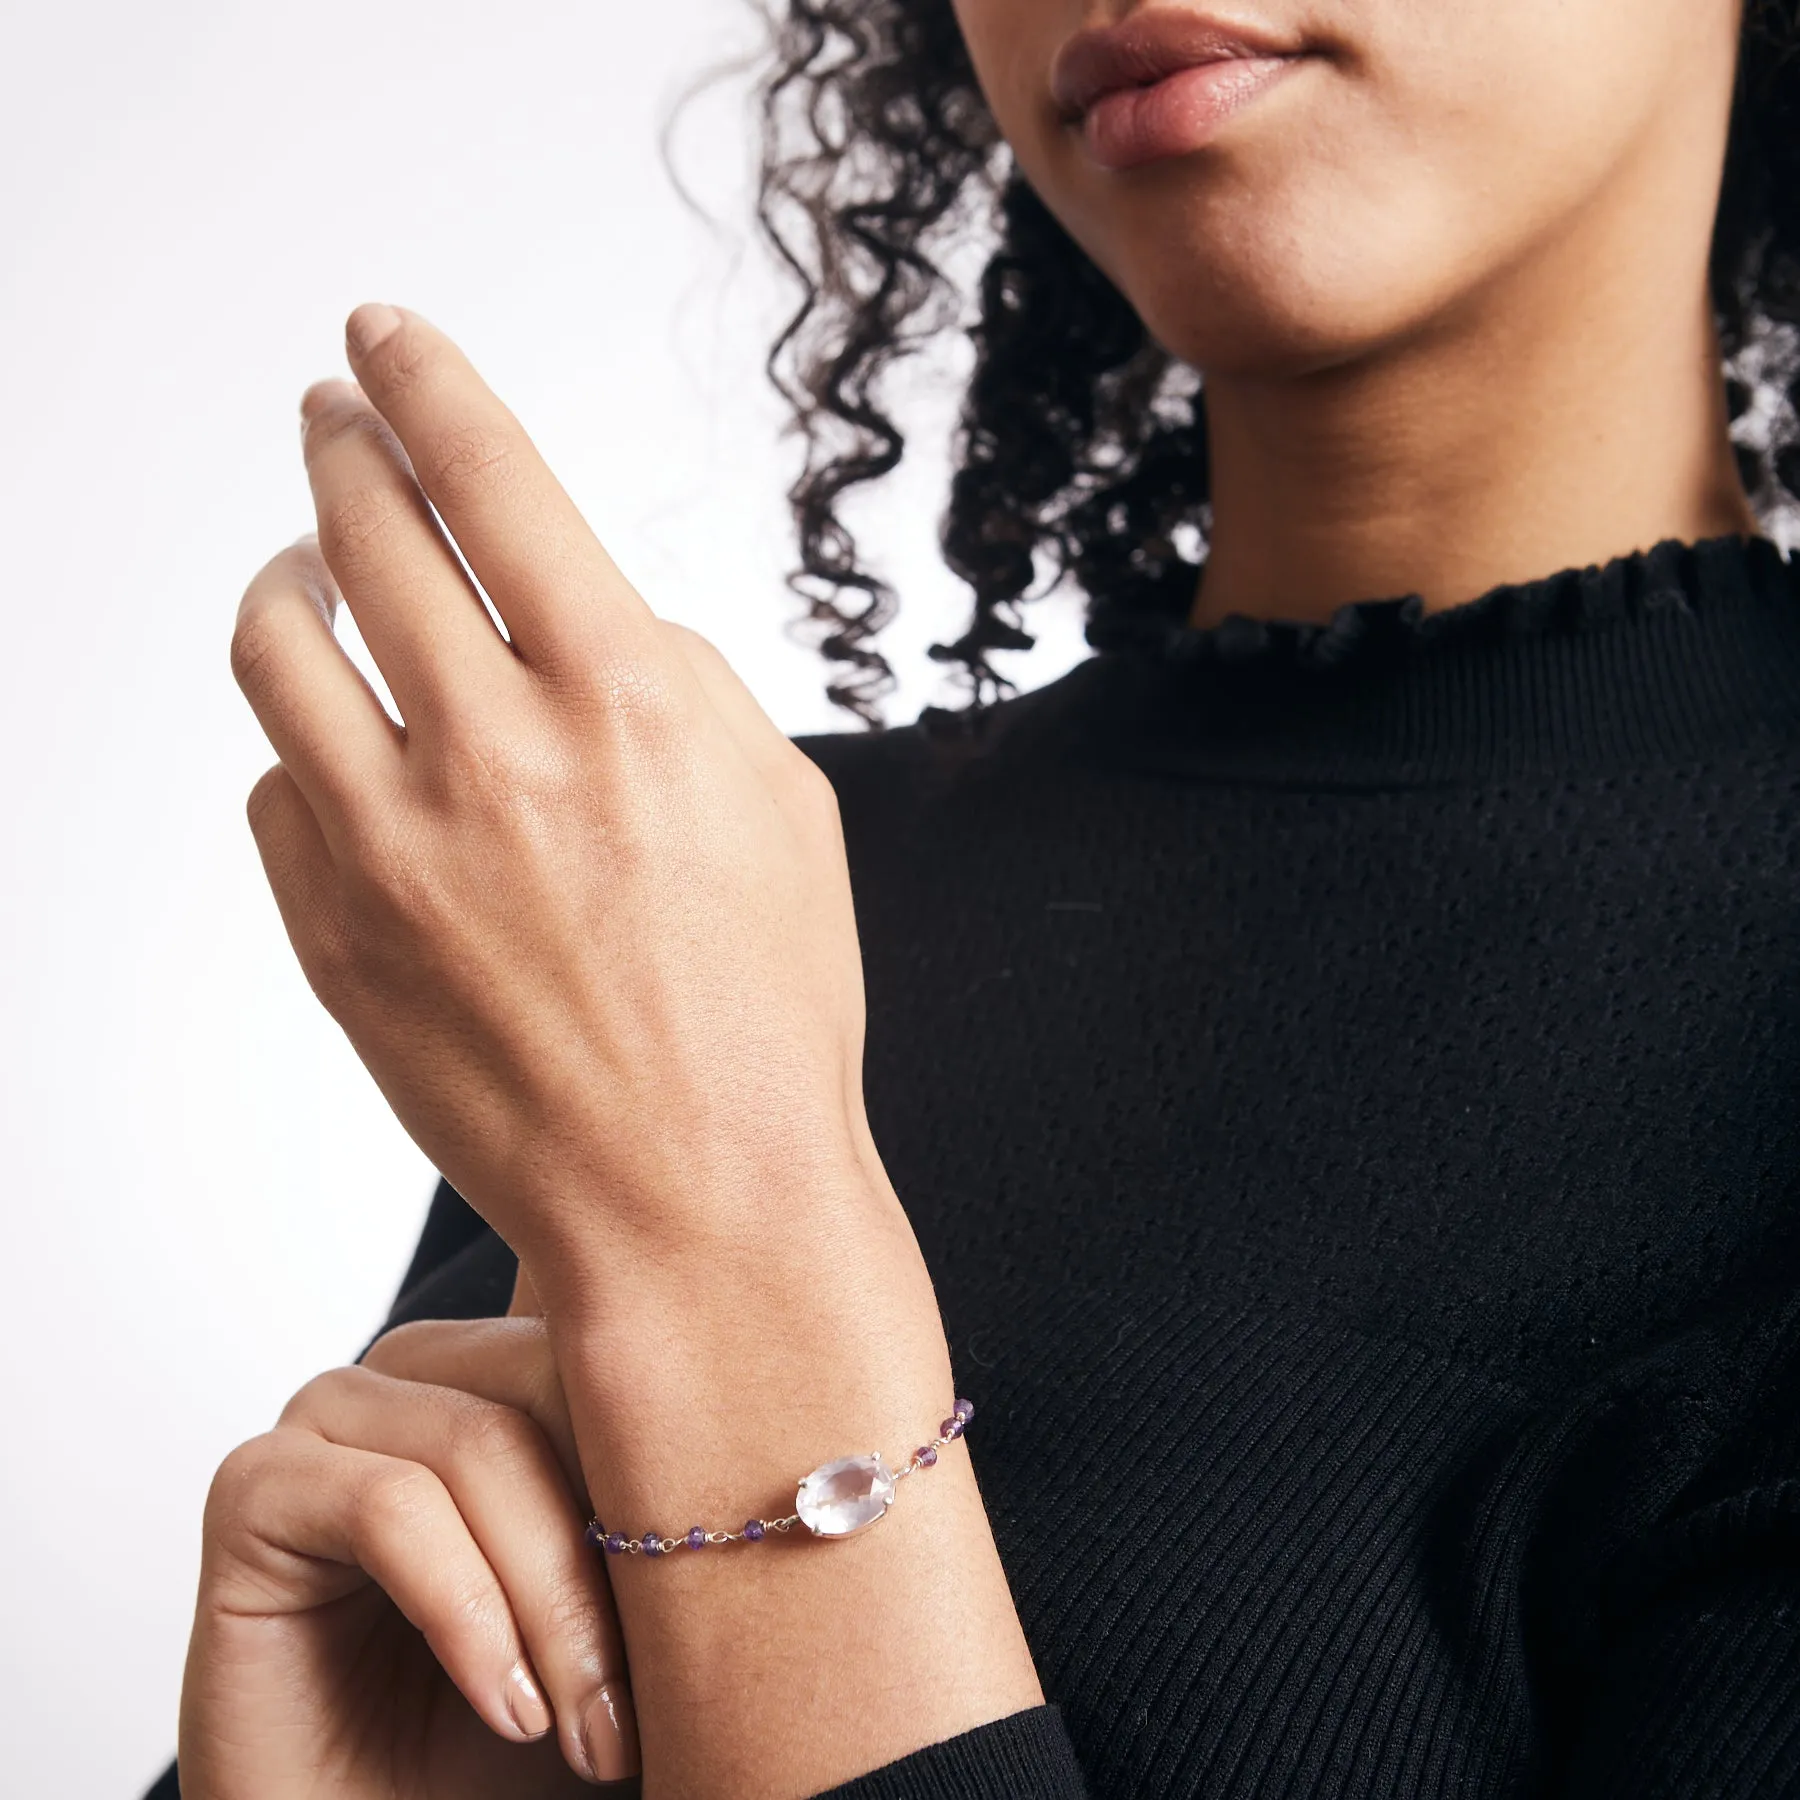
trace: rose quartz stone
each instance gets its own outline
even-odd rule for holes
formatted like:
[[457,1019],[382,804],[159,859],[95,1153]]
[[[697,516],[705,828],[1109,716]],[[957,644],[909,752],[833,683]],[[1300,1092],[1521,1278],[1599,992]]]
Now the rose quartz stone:
[[825,1464],[808,1475],[799,1486],[795,1510],[800,1519],[814,1534],[829,1537],[845,1537],[861,1531],[884,1517],[895,1496],[896,1477],[877,1452],[862,1456],[845,1457]]

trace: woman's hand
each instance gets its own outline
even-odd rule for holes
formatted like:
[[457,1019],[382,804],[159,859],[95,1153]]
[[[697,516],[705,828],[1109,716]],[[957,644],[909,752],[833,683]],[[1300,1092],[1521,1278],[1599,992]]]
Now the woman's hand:
[[206,1510],[201,1588],[182,1695],[180,1770],[186,1800],[275,1800],[328,1793],[340,1800],[568,1796],[635,1775],[639,1761],[630,1691],[605,1569],[586,1544],[574,1443],[542,1320],[514,1318],[473,1324],[417,1323],[383,1337],[359,1367],[330,1371],[299,1391],[273,1431],[234,1450],[216,1475]]
[[[828,1240],[843,1216],[891,1203],[869,1149],[860,1093],[863,989],[836,804],[825,778],[778,732],[708,643],[658,620],[624,580],[514,420],[449,341],[419,317],[373,306],[353,315],[349,352],[362,386],[325,381],[305,396],[303,437],[319,530],[265,567],[244,596],[233,646],[234,671],[282,761],[254,790],[250,821],[302,967],[413,1136],[454,1184],[541,1273],[575,1256],[591,1269],[604,1242]],[[330,625],[340,596],[347,602],[405,720],[396,727],[337,644]],[[501,635],[432,514],[435,507],[505,625]],[[813,1216],[767,1214],[770,1196],[806,1196]]]
[[[683,1533],[792,1512],[798,1478],[831,1458],[879,1447],[898,1463],[933,1436],[956,1394],[937,1300],[915,1237],[871,1143],[860,1090],[864,993],[843,844],[832,790],[703,641],[659,622],[614,568],[519,426],[445,337],[415,315],[364,307],[347,334],[359,385],[320,383],[302,405],[319,536],[276,557],[245,594],[233,650],[237,675],[281,759],[251,800],[254,833],[301,964],[416,1141],[520,1255],[542,1304],[590,1495],[611,1529]],[[632,1561],[614,1576],[650,1793],[692,1800],[787,1800],[1042,1699],[967,1457],[955,1455],[906,1486],[905,1518],[845,1547],[761,1544]],[[356,619],[405,722],[391,722],[332,636],[340,597]],[[505,626],[501,634],[463,570],[458,549]]]

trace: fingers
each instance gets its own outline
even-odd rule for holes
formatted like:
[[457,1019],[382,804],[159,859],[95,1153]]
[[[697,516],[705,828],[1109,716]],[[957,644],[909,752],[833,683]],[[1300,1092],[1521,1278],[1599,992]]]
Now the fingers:
[[245,812],[272,892],[303,971],[322,997],[322,978],[334,952],[342,950],[341,919],[336,870],[331,850],[314,811],[286,766],[278,765],[260,777],[250,794]]
[[336,1445],[378,1452],[427,1469],[443,1486],[504,1591],[528,1656],[555,1716],[561,1747],[572,1768],[590,1779],[616,1780],[636,1772],[637,1745],[623,1655],[605,1571],[584,1540],[586,1521],[548,1439],[523,1412],[472,1393],[393,1378],[365,1367],[334,1370],[304,1387],[284,1413],[283,1424],[303,1426]]
[[383,1334],[362,1358],[362,1366],[398,1379],[458,1389],[527,1415],[555,1447],[573,1492],[582,1490],[583,1475],[567,1406],[542,1317],[515,1316],[477,1321],[414,1321]]
[[365,395],[347,381],[326,381],[309,388],[302,402],[304,452],[323,554],[410,729],[465,706],[514,672],[512,657],[421,492],[406,452]]
[[233,673],[278,756],[320,818],[335,816],[352,790],[399,771],[402,739],[379,701],[338,642],[332,628],[338,590],[316,542],[309,537],[279,552],[251,581],[240,602],[231,648]]
[[360,385],[404,447],[421,484],[506,624],[508,633],[527,663],[544,673],[581,672],[634,652],[656,654],[652,615],[608,556],[519,423],[450,340],[418,315],[384,306],[363,306],[350,316],[347,349]]
[[[491,1730],[518,1743],[543,1737],[553,1724],[500,1580],[480,1549],[442,1482],[426,1468],[390,1456],[326,1442],[308,1429],[280,1428],[233,1451],[215,1479],[208,1504],[208,1548],[224,1552],[238,1568],[214,1590],[223,1609],[254,1616],[327,1604],[314,1568],[294,1569],[294,1558],[338,1565],[344,1572],[342,1593],[352,1592],[365,1576],[377,1584],[424,1637],[444,1671]],[[283,1592],[298,1581],[304,1592]]]

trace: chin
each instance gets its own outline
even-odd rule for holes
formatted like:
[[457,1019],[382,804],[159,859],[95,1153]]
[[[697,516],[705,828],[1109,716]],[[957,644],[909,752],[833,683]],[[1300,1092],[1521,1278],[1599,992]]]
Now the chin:
[[[1404,230],[1398,209],[1361,207],[1319,197],[1310,205],[1291,207],[1267,203],[1158,209],[1141,220],[1118,220],[1106,243],[1090,247],[1164,349],[1205,373],[1274,378],[1300,376],[1367,357],[1426,328],[1458,296],[1462,258],[1445,257],[1446,233]],[[1116,225],[1140,227],[1121,234]]]
[[1432,310],[1424,297],[1405,294],[1389,279],[1346,280],[1343,270],[1323,271],[1309,261],[1272,259],[1244,264],[1216,257],[1149,270],[1119,283],[1155,340],[1178,359],[1208,374],[1267,379],[1295,378],[1363,359],[1417,330]]

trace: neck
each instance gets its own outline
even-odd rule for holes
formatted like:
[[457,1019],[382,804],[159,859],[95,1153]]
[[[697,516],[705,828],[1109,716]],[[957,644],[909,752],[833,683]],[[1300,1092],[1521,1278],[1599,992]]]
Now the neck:
[[1666,539],[1759,533],[1733,455],[1705,262],[1706,232],[1672,230],[1666,186],[1660,214],[1620,206],[1610,227],[1587,218],[1406,342],[1296,378],[1208,372],[1205,385],[1214,513],[1207,566],[1190,622],[1210,626],[1231,613],[1324,621],[1343,602],[1418,593],[1429,611],[1465,602],[1497,586],[1610,559]]

